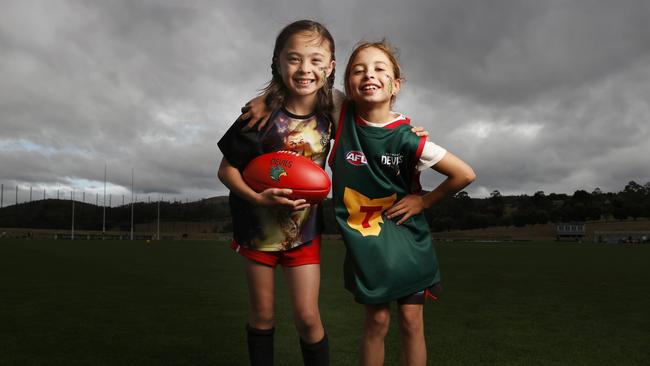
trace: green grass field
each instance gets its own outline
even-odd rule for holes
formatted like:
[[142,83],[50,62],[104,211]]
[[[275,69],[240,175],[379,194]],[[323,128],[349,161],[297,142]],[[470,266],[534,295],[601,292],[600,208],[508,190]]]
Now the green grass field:
[[[247,293],[240,259],[225,243],[199,242],[26,241],[0,240],[0,365],[247,365],[244,327],[247,316]],[[487,244],[445,243],[437,245],[445,290],[440,302],[427,304],[425,318],[430,365],[650,365],[650,246],[613,246],[588,244],[514,243]],[[323,249],[321,313],[331,339],[332,365],[355,365],[363,310],[342,287],[341,267],[345,248],[338,242],[326,242]],[[276,365],[301,365],[300,353],[284,286],[278,274],[276,350]],[[399,341],[394,326],[387,341],[387,365],[398,365]]]

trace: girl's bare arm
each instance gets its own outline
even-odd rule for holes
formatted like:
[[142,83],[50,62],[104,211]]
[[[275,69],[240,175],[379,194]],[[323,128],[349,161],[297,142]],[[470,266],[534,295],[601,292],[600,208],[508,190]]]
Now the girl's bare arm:
[[417,214],[439,202],[443,199],[452,195],[458,192],[475,180],[476,176],[472,168],[459,158],[452,154],[447,152],[443,158],[431,168],[448,177],[432,191],[424,195],[411,194],[406,196],[385,212],[388,218],[392,218],[402,216],[397,222],[398,226],[410,217]]

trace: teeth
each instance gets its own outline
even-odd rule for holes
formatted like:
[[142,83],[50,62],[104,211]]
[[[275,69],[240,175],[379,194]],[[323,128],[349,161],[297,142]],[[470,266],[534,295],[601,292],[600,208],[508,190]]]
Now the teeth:
[[378,89],[378,87],[374,85],[367,85],[363,87],[362,90],[374,90]]

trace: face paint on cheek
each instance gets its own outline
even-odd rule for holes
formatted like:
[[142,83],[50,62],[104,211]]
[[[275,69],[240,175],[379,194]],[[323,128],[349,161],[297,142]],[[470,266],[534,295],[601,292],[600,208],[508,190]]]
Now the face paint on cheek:
[[386,77],[388,80],[388,92],[391,96],[393,92],[393,82],[392,78],[388,75]]
[[321,71],[322,75],[323,84],[326,84],[327,82],[327,74],[326,69],[325,67],[321,67]]

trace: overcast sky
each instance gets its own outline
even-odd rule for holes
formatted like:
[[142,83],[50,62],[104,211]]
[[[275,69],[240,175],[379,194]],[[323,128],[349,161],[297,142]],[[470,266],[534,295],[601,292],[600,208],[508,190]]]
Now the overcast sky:
[[[342,90],[342,72],[355,42],[387,38],[399,49],[406,80],[395,108],[429,131],[430,139],[472,164],[479,178],[467,189],[472,197],[485,197],[495,189],[504,194],[532,194],[537,191],[571,193],[578,189],[620,191],[631,179],[643,185],[650,180],[650,4],[647,0],[558,0],[338,1],[171,1],[55,1],[0,0],[0,183],[4,184],[4,204],[14,202],[16,184],[23,202],[32,186],[36,197],[56,195],[56,189],[69,195],[71,188],[92,196],[103,191],[104,163],[108,171],[108,190],[115,195],[129,194],[132,167],[135,171],[135,190],[139,197],[190,199],[227,194],[215,175],[221,155],[215,144],[238,115],[240,107],[269,80],[273,41],[281,28],[292,21],[307,17],[323,22],[335,37],[338,66],[336,85]],[[435,186],[441,179],[431,172],[422,176],[424,188]]]

